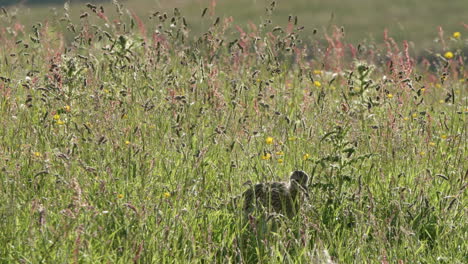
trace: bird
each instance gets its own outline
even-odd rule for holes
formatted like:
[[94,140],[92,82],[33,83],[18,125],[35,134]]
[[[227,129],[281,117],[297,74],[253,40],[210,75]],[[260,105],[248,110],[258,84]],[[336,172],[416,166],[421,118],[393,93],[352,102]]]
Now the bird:
[[247,216],[253,213],[256,209],[266,209],[267,211],[285,215],[289,218],[293,218],[298,213],[304,196],[308,198],[308,184],[309,178],[308,174],[303,171],[296,170],[291,173],[289,178],[289,182],[275,182],[259,183],[252,186],[242,194],[244,199],[243,210],[246,215]]

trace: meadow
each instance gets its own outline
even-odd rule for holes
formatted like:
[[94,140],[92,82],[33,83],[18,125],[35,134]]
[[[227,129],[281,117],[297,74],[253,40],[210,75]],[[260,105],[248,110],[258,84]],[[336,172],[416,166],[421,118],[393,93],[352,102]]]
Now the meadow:
[[[285,15],[281,26],[272,22],[276,6],[273,2],[265,5],[256,21],[242,25],[228,15],[216,13],[212,7],[198,9],[198,16],[203,26],[193,31],[183,9],[155,12],[149,17],[140,17],[115,0],[112,11],[91,4],[83,5],[79,14],[68,5],[51,19],[26,26],[8,9],[1,10],[0,61],[0,263],[468,263],[468,240],[466,194],[468,171],[467,152],[468,72],[465,68],[468,28],[464,23],[454,30],[434,29],[435,43],[429,58],[416,57],[410,42],[395,39],[390,32],[382,32],[382,40],[357,42],[347,40],[345,28],[333,25],[325,32],[303,28],[301,17]],[[248,182],[284,181],[293,170],[303,170],[310,175],[309,198],[297,216],[291,219],[278,216],[280,223],[273,228],[271,220],[259,219],[244,223],[241,205],[233,199],[244,191]]]

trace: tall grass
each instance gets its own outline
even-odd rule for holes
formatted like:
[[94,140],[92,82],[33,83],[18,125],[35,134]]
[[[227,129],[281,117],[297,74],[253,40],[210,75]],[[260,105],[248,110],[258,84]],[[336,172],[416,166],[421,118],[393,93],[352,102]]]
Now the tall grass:
[[[98,6],[88,5],[78,24],[70,21],[67,8],[56,20],[25,29],[6,12],[2,18],[0,81],[0,165],[1,183],[0,260],[6,263],[51,263],[70,262],[149,263],[228,262],[261,263],[332,263],[463,263],[467,261],[466,200],[467,172],[467,72],[464,67],[467,29],[460,27],[460,35],[439,31],[443,53],[417,63],[406,42],[398,43],[387,33],[383,42],[357,45],[348,44],[340,27],[332,34],[303,38],[300,20],[291,15],[285,28],[268,23],[276,5],[269,4],[262,20],[247,26],[236,25],[229,17],[219,17],[208,8],[202,17],[210,29],[201,35],[193,35],[182,10],[156,14],[148,21],[126,11],[125,7],[115,1],[117,15],[111,16]],[[275,228],[269,220],[255,219],[244,225],[240,208],[225,206],[244,190],[243,183],[285,180],[289,172],[298,169],[311,174],[310,201],[293,220],[280,218]]]

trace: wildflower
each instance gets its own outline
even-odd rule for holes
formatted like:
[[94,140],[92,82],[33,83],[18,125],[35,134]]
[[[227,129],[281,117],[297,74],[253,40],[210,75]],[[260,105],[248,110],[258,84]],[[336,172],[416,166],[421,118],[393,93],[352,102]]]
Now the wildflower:
[[439,100],[439,103],[443,104],[445,101],[443,100]]
[[387,98],[391,99],[392,97],[393,99],[393,94],[389,93],[388,95],[387,93]]
[[353,90],[355,92],[360,92],[361,88],[359,87],[354,87]]
[[267,137],[265,140],[266,144],[270,144],[269,145],[273,143],[274,140],[273,137]]
[[127,145],[130,145],[131,143],[131,142],[127,140],[128,141],[125,141],[126,146]]
[[407,121],[409,120],[409,117],[404,117],[404,120]]
[[284,160],[283,159],[279,159],[276,161],[280,164],[282,164]]
[[66,123],[64,121],[60,120],[59,119],[56,123],[59,125],[63,125]]
[[322,73],[322,71],[320,70],[314,70],[313,73],[317,75],[323,74]]
[[289,141],[293,141],[297,140],[297,137],[293,136],[294,137],[289,137],[288,139]]
[[435,146],[437,144],[434,142],[430,142],[429,145],[431,146]]
[[266,153],[260,157],[262,158],[260,159],[265,160],[269,160],[271,158],[271,154],[270,153]]
[[166,197],[166,199],[171,197],[171,194],[168,192],[164,192],[163,195],[165,199]]
[[276,155],[280,156],[284,155],[284,152],[283,151],[279,151],[275,153],[277,154]]
[[441,135],[442,140],[443,139],[447,139],[447,135],[443,134],[445,135]]
[[442,85],[438,83],[439,84],[434,85],[437,87],[435,88],[441,88],[442,86]]
[[452,52],[448,51],[444,54],[444,57],[448,59],[452,59],[454,56],[454,54]]
[[55,114],[53,117],[53,119],[57,121],[58,120],[60,120],[60,115],[59,114]]
[[34,156],[39,157],[43,156],[42,155],[40,152],[34,152]]
[[120,199],[121,199],[125,196],[123,194],[119,194],[116,196]]
[[421,92],[425,92],[427,90],[425,88],[421,88]]
[[259,83],[261,82],[261,79],[257,79],[256,82]]
[[422,156],[424,156],[426,153],[423,151],[422,150],[419,154]]
[[323,85],[318,81],[314,81],[314,85],[317,87],[321,87]]
[[454,32],[453,35],[454,38],[459,39],[461,37],[461,33],[459,32]]
[[308,160],[310,156],[307,152],[306,154],[303,155],[303,160]]
[[413,113],[412,116],[414,118],[415,118],[419,115],[417,113]]
[[71,107],[69,105],[65,105],[67,106],[64,106],[64,108],[66,112],[70,112],[71,111]]

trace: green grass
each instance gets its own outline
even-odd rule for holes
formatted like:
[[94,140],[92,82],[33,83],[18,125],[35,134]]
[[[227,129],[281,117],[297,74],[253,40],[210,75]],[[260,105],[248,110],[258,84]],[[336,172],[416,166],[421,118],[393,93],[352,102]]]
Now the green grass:
[[[319,34],[312,41],[306,33],[294,30],[294,37],[269,25],[252,29],[242,26],[247,35],[241,36],[235,29],[236,22],[211,26],[216,18],[207,16],[201,23],[210,33],[185,32],[181,17],[175,17],[177,24],[170,28],[171,15],[161,24],[160,35],[141,34],[143,24],[148,30],[157,27],[160,22],[138,24],[138,20],[125,12],[119,17],[109,12],[107,26],[88,9],[89,17],[74,23],[75,33],[68,22],[56,18],[34,28],[14,31],[17,18],[3,17],[1,44],[0,85],[0,191],[0,261],[6,263],[108,263],[230,263],[311,263],[332,260],[338,263],[437,263],[466,263],[468,259],[466,193],[468,167],[467,160],[468,73],[464,67],[467,31],[460,28],[461,38],[445,37],[446,46],[438,49],[453,52],[453,59],[436,54],[429,65],[414,63],[412,49],[406,56],[404,44],[398,41],[365,42],[352,59],[347,39],[335,32],[334,47]],[[297,168],[311,174],[310,200],[295,220],[282,219],[276,227],[259,217],[244,226],[241,209],[224,206],[246,189],[242,183],[286,180],[289,173]],[[273,137],[273,144],[267,144],[266,137]]]
[[[313,30],[317,29],[320,34],[331,34],[333,25],[344,26],[348,41],[356,45],[363,42],[382,41],[385,28],[398,41],[407,40],[413,42],[412,49],[421,54],[424,49],[435,47],[434,41],[438,36],[438,27],[440,26],[450,34],[457,31],[462,31],[466,16],[467,2],[463,0],[452,0],[449,4],[442,0],[425,1],[421,0],[405,1],[407,0],[385,1],[357,0],[351,1],[330,0],[326,1],[314,0],[292,0],[284,1],[278,0],[276,4],[275,12],[271,18],[274,24],[286,25],[288,16],[290,15],[299,17],[299,24],[305,27],[304,35],[312,35]],[[199,18],[203,9],[211,6],[211,0],[191,1],[145,0],[135,0],[125,6],[140,17],[150,25],[154,22],[147,18],[156,11],[172,13],[173,8],[178,7],[190,24],[190,28],[198,34],[206,31],[210,25]],[[224,17],[233,17],[235,23],[241,25],[250,23],[258,24],[261,18],[265,18],[265,7],[269,5],[270,1],[260,0],[239,0],[237,1],[216,1],[215,14]],[[45,18],[52,18],[54,13],[61,14],[63,9],[62,5],[34,5],[25,7],[21,7],[15,12],[15,7],[8,8],[16,14],[20,22],[29,26]],[[71,16],[76,22],[81,13],[88,10],[80,3],[74,3]],[[114,12],[114,6],[109,1],[102,3],[107,13]],[[50,11],[52,7],[55,11]]]

